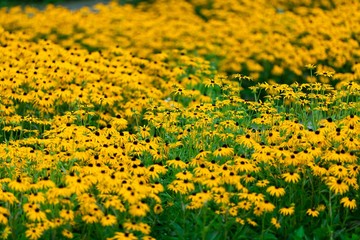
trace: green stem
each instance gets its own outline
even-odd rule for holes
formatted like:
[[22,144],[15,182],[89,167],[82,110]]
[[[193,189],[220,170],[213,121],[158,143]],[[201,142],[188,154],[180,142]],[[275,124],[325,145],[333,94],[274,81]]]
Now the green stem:
[[345,227],[347,220],[349,211],[346,207],[345,212],[346,210],[344,219],[343,221],[342,224],[342,229],[345,229]]
[[183,195],[181,195],[181,205],[183,217],[182,222],[183,234],[182,238],[185,239],[186,239],[185,235],[186,237],[186,207],[183,200]]
[[330,225],[330,234],[329,239],[332,240],[333,240],[333,229],[332,231],[333,225],[333,219],[332,208],[331,197],[332,199],[331,192],[330,190],[329,192],[329,209]]
[[206,209],[205,205],[202,209],[204,209],[204,212],[202,213],[203,215],[203,220],[202,224],[203,226],[202,230],[203,228],[202,233],[202,240],[206,240],[207,230],[208,232],[208,226],[206,226],[206,216],[207,216],[205,211]]
[[262,221],[262,226],[261,235],[261,239],[264,240],[265,238],[264,239],[265,229],[265,214],[263,214]]

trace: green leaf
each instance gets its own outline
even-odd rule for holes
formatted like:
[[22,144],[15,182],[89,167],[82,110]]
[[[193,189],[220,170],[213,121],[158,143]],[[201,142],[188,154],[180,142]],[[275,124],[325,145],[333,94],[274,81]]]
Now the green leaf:
[[209,240],[213,240],[220,239],[220,235],[218,231],[215,231],[211,232],[211,233],[207,235],[207,239]]
[[180,239],[184,237],[184,230],[180,225],[175,222],[174,221],[171,225],[175,231],[177,235],[177,237],[181,238]]
[[351,240],[356,240],[360,239],[360,235],[354,234],[351,235]]
[[278,239],[273,233],[267,232],[264,234],[264,239],[271,240],[278,240]]
[[328,234],[328,230],[326,228],[322,227],[320,228],[318,228],[313,231],[313,235],[317,237],[316,239],[325,239],[329,237]]
[[303,226],[299,227],[296,231],[295,229],[295,238],[298,239],[303,239],[305,236],[305,234]]

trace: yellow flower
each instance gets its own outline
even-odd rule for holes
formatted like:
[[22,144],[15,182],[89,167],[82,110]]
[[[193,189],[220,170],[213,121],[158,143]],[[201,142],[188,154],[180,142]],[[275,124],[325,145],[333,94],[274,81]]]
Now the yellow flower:
[[173,90],[173,94],[176,95],[183,95],[185,90],[186,89],[184,89],[181,87],[177,87],[175,86]]
[[293,206],[289,206],[291,207],[284,207],[279,210],[279,213],[285,216],[289,216],[294,214],[295,210],[295,207]]
[[334,178],[330,178],[332,179],[326,184],[329,186],[330,190],[334,192],[335,194],[339,194],[341,195],[349,191],[349,186],[346,184],[345,184],[343,180]]
[[46,218],[46,214],[45,213],[41,211],[39,207],[35,207],[29,211],[26,212],[26,216],[28,217],[30,221],[44,221],[48,218]]
[[91,214],[87,214],[82,216],[82,220],[86,223],[90,224],[98,222],[98,218],[92,214],[90,213]]
[[344,166],[338,165],[333,165],[329,168],[329,172],[333,174],[335,176],[339,178],[342,178],[348,175],[347,167],[346,169]]
[[255,193],[246,193],[242,194],[244,198],[246,198],[251,202],[261,202],[265,201],[264,199],[264,195],[261,193],[257,193],[253,192]]
[[306,213],[308,215],[314,217],[318,217],[319,215],[319,211],[314,208],[310,208],[312,209],[308,209]]
[[132,216],[145,217],[148,211],[150,210],[148,205],[145,203],[139,202],[139,203],[131,205],[130,204],[129,211],[129,212]]
[[210,200],[212,196],[210,191],[204,191],[195,194],[189,195],[188,198],[189,199],[191,200],[190,204],[186,207],[189,209],[197,209],[201,208]]
[[286,193],[284,188],[280,188],[275,186],[272,186],[268,187],[266,191],[269,193],[270,193],[271,196],[281,197],[282,196],[286,194],[284,193]]
[[314,73],[318,76],[333,77],[333,76],[335,72],[331,71],[317,71]]
[[31,240],[35,240],[39,239],[42,235],[43,233],[43,229],[38,227],[34,227],[29,229],[25,232],[27,238],[29,238]]
[[37,193],[33,193],[28,196],[28,201],[31,203],[42,203],[46,200],[43,193],[41,192]]
[[227,146],[228,145],[223,145],[223,146],[214,151],[213,154],[215,156],[230,156],[234,154],[234,149]]
[[[177,180],[175,180],[170,184],[168,186],[169,189],[175,192],[179,192],[183,194],[193,191],[195,188],[194,184],[193,183],[190,179],[192,178],[192,174],[188,172],[181,172],[177,174],[176,173]],[[184,174],[185,173],[187,174]]]
[[220,185],[222,180],[221,177],[214,173],[209,173],[211,174],[198,178],[196,181],[208,187],[213,188],[211,187],[216,187]]
[[252,206],[252,205],[249,201],[245,200],[244,200],[242,201],[241,201],[237,204],[240,209],[245,209],[243,210],[248,211]]
[[176,157],[175,159],[166,161],[167,165],[171,166],[175,168],[185,169],[187,165],[187,164],[180,159],[180,157]]
[[217,193],[213,195],[213,197],[214,201],[218,204],[228,204],[230,201],[230,193],[226,192],[222,192],[224,193]]
[[317,206],[316,210],[320,212],[324,211],[326,208],[327,207],[323,204],[321,204]]
[[355,199],[351,199],[348,197],[343,197],[340,201],[341,204],[343,204],[343,206],[350,209],[351,210],[355,209],[357,206],[356,201]]
[[266,187],[269,183],[269,181],[265,179],[266,180],[258,180],[258,183],[257,181],[256,186],[261,187]]
[[5,191],[4,192],[1,188],[0,190],[0,201],[2,201],[7,202],[11,204],[19,202],[16,197],[15,197],[13,193]]
[[271,212],[275,209],[275,205],[274,205],[270,202],[266,200],[265,201],[260,203],[266,212]]
[[241,218],[237,217],[236,218],[236,222],[240,224],[240,225],[244,225],[245,224],[245,220]]
[[4,229],[2,234],[1,235],[2,240],[3,239],[7,239],[10,234],[12,233],[11,228],[12,227],[6,226]]
[[16,177],[18,178],[14,181],[12,181],[8,184],[9,188],[13,189],[13,190],[21,192],[25,192],[25,191],[29,190],[30,186],[29,180],[26,178]]
[[70,239],[74,238],[73,237],[73,235],[69,230],[65,229],[62,231],[62,235],[67,238]]
[[254,227],[258,226],[258,224],[256,222],[249,218],[246,219],[246,220],[248,223]]
[[104,216],[103,216],[100,221],[101,225],[104,226],[111,226],[116,224],[117,222],[116,216],[109,214]]
[[138,231],[144,234],[150,234],[151,230],[150,226],[148,224],[140,222],[139,223],[131,222],[125,222],[123,225],[124,228],[129,231]]
[[312,64],[308,64],[304,66],[306,67],[304,68],[311,69],[315,69],[316,67],[316,65]]
[[220,86],[220,88],[222,84],[220,79],[218,78],[214,78],[216,79],[208,79],[204,82],[205,86],[205,87],[209,87]]
[[234,160],[235,165],[235,169],[238,171],[243,172],[250,172],[254,170],[255,166],[247,159],[240,157],[236,157]]
[[156,204],[153,209],[155,214],[159,214],[164,211],[163,210],[163,209],[161,204]]
[[8,223],[8,219],[10,215],[8,209],[1,207],[0,208],[0,224],[7,225]]
[[279,229],[281,226],[277,219],[274,217],[272,217],[271,220],[271,224],[277,229]]
[[138,240],[138,236],[137,238],[134,234],[130,233],[116,232],[114,237],[110,238],[107,238],[107,240]]
[[141,240],[156,240],[156,239],[150,236],[143,236]]
[[118,196],[112,196],[108,198],[107,198],[103,204],[105,208],[113,208],[121,212],[124,212],[126,210],[124,206]]
[[243,179],[244,179],[245,183],[250,183],[255,181],[257,179],[254,177],[249,173],[240,177]]
[[143,139],[144,139],[151,136],[150,131],[150,127],[146,126],[140,126],[142,127],[138,127],[138,132],[141,136]]
[[251,77],[243,75],[244,74],[233,74],[232,76],[233,78],[237,78],[239,80],[244,80],[253,81],[253,79]]
[[74,219],[74,212],[72,210],[68,210],[64,209],[60,211],[60,217],[67,221],[73,221]]
[[286,182],[293,183],[297,183],[300,179],[300,175],[298,173],[290,172],[288,173],[286,173],[282,174],[282,176]]
[[264,210],[263,205],[256,204],[254,208],[253,212],[256,216],[260,216],[264,213],[265,209]]
[[243,145],[248,148],[253,148],[259,145],[258,144],[250,135],[251,134],[247,134],[244,136],[237,136],[236,141],[238,144]]

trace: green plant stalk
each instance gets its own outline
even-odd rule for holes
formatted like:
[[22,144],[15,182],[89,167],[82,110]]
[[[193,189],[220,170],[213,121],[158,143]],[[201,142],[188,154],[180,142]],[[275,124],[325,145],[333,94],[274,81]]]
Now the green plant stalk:
[[202,240],[206,240],[206,236],[208,231],[208,227],[206,225],[205,227],[206,221],[206,208],[205,206],[201,209],[204,209],[204,212],[202,212],[203,218],[203,220],[202,225],[203,223],[202,230],[203,228],[202,233]]
[[341,228],[344,229],[345,229],[346,224],[349,212],[349,210],[347,207],[345,210],[345,216],[342,223]]
[[262,226],[261,235],[261,239],[264,240],[265,238],[264,239],[265,229],[265,214],[263,214],[262,221]]
[[180,194],[181,198],[181,206],[183,218],[182,221],[183,232],[184,231],[182,238],[185,239],[186,233],[186,207],[184,203],[183,196],[184,195]]
[[330,225],[330,232],[329,239],[331,240],[335,239],[333,237],[333,228],[332,230],[333,225],[333,221],[332,206],[331,200],[332,198],[331,191],[329,191],[329,209]]

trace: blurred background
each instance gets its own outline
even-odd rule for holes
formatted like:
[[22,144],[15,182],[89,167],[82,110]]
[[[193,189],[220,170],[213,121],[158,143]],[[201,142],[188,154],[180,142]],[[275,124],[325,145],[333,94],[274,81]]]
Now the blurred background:
[[[48,4],[52,4],[65,6],[66,7],[75,9],[80,8],[84,6],[90,6],[94,5],[98,3],[107,3],[111,1],[112,0],[0,0],[0,7],[4,7],[23,6],[28,5],[38,7],[42,7]],[[114,0],[117,2],[121,4],[131,3],[132,4],[136,4],[144,0]]]

